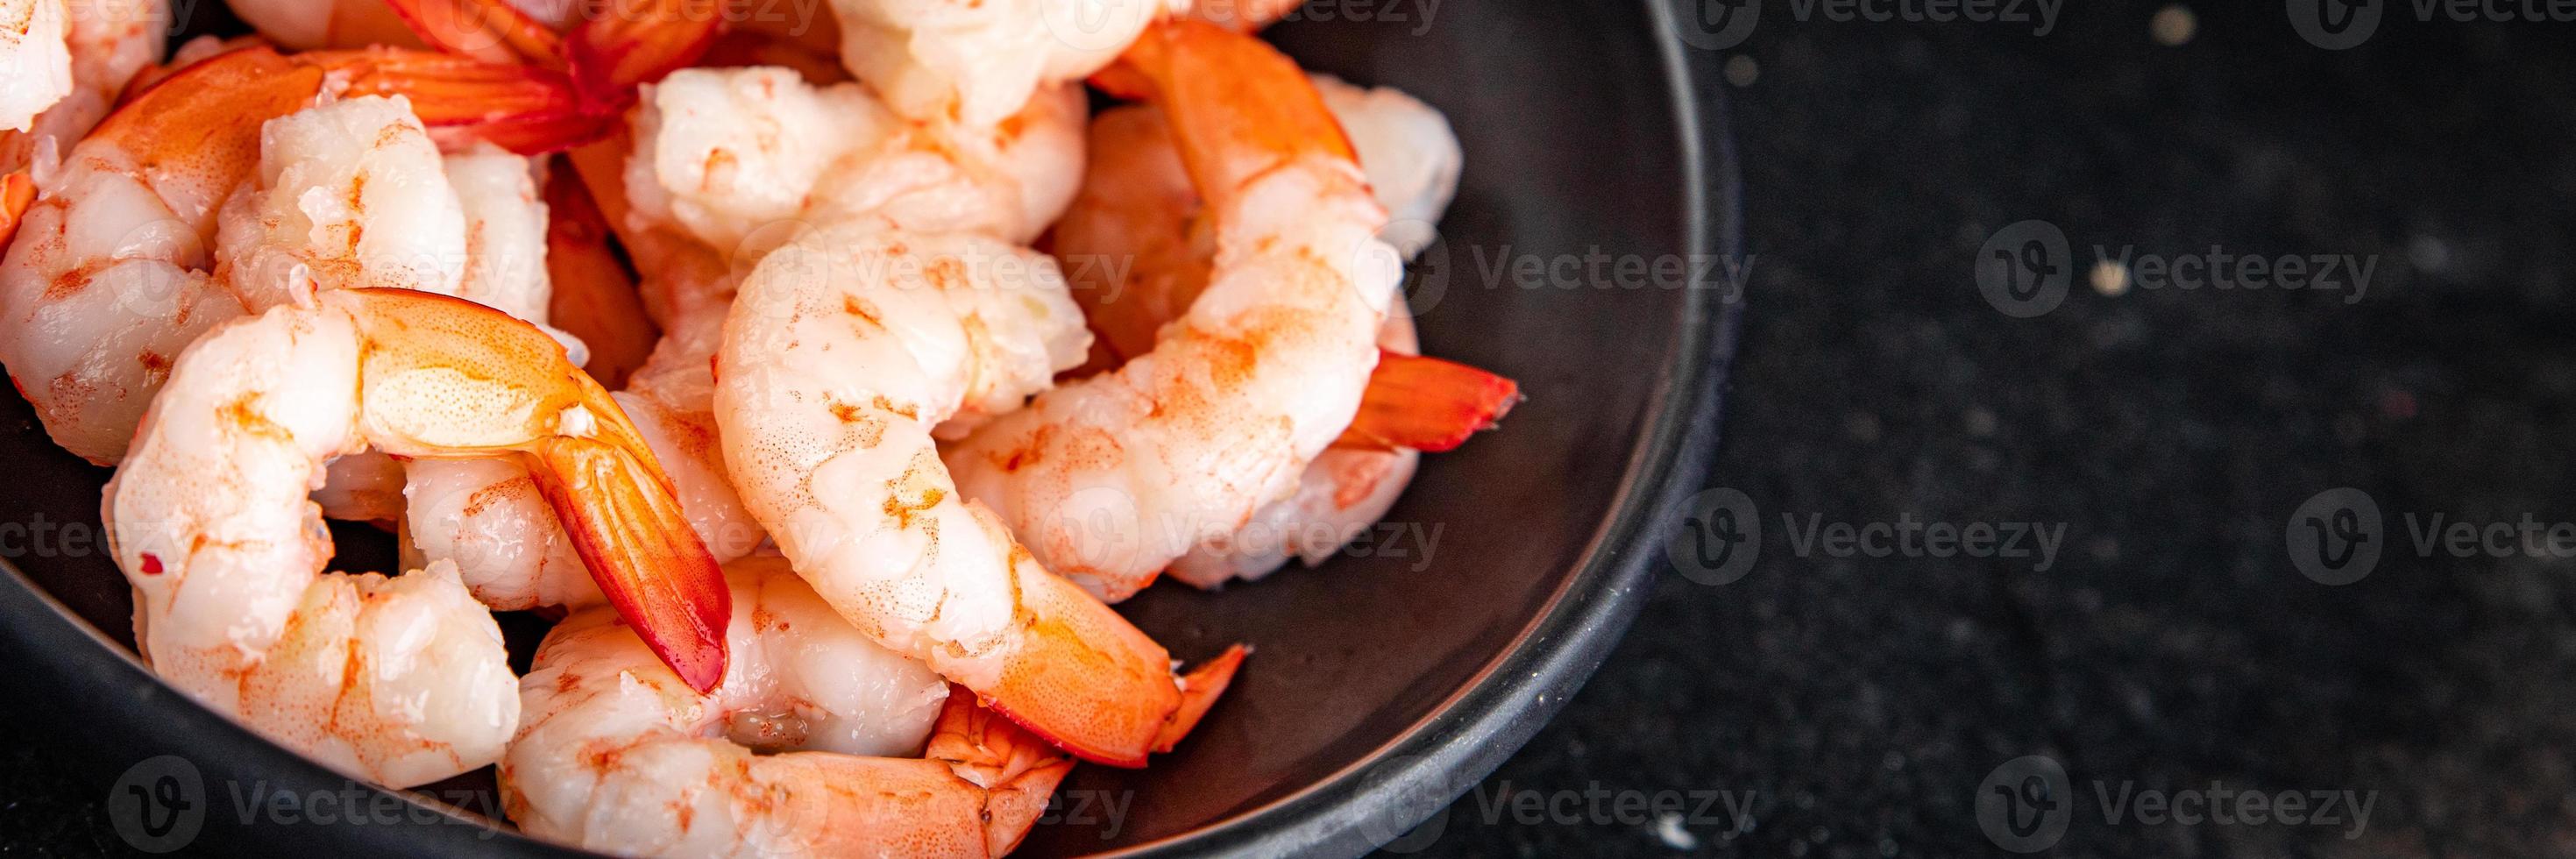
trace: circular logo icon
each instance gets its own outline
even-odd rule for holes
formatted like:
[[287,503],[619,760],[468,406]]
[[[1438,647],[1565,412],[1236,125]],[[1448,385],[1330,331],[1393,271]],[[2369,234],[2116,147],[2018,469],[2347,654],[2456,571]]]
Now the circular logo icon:
[[2073,814],[2074,795],[2066,772],[2060,763],[2045,755],[2028,755],[2005,762],[1992,771],[1978,786],[1974,804],[1979,825],[1991,841],[2004,850],[2016,853],[2033,853],[2053,847],[2066,833]]
[[[1435,843],[1445,831],[1451,797],[1435,783],[1424,781],[1405,786],[1391,798],[1380,800],[1379,804],[1393,813],[1388,818],[1374,818],[1364,821],[1361,832],[1375,849],[1398,854],[1417,853]],[[1361,795],[1378,796],[1406,769],[1420,761],[1418,755],[1387,759],[1373,767],[1363,779]],[[1403,821],[1420,820],[1408,829],[1398,829]]]
[[1077,51],[1098,53],[1104,56],[1114,54],[1162,10],[1163,4],[1158,0],[1075,0],[1071,2],[1045,4],[1039,16],[1047,31],[1066,47]]
[[2340,487],[2316,493],[2299,506],[2291,515],[2285,526],[2284,542],[2293,565],[2306,577],[2324,585],[2337,586],[2358,582],[2372,571],[2383,552],[2384,526],[2381,510],[2372,497],[2358,488]]
[[1750,572],[1761,548],[1761,524],[1756,506],[1744,492],[1720,486],[1692,495],[1678,518],[1681,531],[1666,544],[1666,554],[1678,572],[1688,580],[1705,585],[1725,585],[1741,579]]
[[138,851],[155,854],[173,852],[191,843],[201,830],[206,814],[206,796],[201,774],[192,762],[172,754],[145,759],[126,770],[111,787],[106,804],[112,827],[124,841]]
[[1679,36],[1687,45],[1704,50],[1725,50],[1741,45],[1752,33],[1761,16],[1760,0],[1686,0],[1684,5],[1689,11],[1676,23]]
[[1973,271],[1979,291],[1992,306],[2009,317],[2022,318],[2038,317],[2057,308],[2066,296],[2071,278],[2072,260],[2066,235],[2053,223],[2034,219],[2013,223],[1996,232],[1980,247]]
[[2382,12],[2380,0],[2286,0],[2286,11],[2294,30],[2309,43],[2325,50],[2344,50],[2360,45],[2373,35],[2380,21]]
[[1391,303],[1390,312],[1401,309],[1418,319],[1438,306],[1445,297],[1449,285],[1451,266],[1450,247],[1445,237],[1428,222],[1416,220],[1398,220],[1391,222],[1378,233],[1381,239],[1405,255],[1400,301]]

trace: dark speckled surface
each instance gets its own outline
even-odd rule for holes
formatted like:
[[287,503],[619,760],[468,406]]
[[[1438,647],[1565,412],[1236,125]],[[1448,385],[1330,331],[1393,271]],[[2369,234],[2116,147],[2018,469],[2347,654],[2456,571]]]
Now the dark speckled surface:
[[[2069,3],[2044,37],[2026,23],[1836,21],[1776,0],[1738,49],[1699,55],[1711,67],[1729,61],[1746,184],[1751,308],[1715,485],[1741,489],[1763,521],[1759,560],[1741,580],[1712,586],[1667,576],[1626,642],[1553,725],[1427,829],[1396,843],[1429,855],[1941,856],[1995,854],[1973,805],[1985,778],[2019,755],[2048,755],[2070,775],[2060,856],[2563,855],[2576,851],[2576,564],[2561,556],[2418,553],[2406,519],[2576,521],[2566,440],[2576,435],[2576,294],[2570,294],[2576,24],[2419,21],[2413,4],[2382,1],[2379,30],[2357,49],[2329,53],[2300,39],[2279,2],[2198,3],[2194,37],[2175,47],[2150,37],[2158,3]],[[45,748],[0,741],[0,855],[84,855],[122,848],[99,809],[96,783]],[[2373,263],[2364,294],[2130,287],[2107,295],[2088,283],[2097,250],[2169,257],[2210,252],[2353,256]],[[2036,522],[2064,533],[2054,559],[1835,556],[1786,532],[1794,522]],[[2373,797],[2368,825],[2154,824],[2104,813],[2100,798],[2210,790],[2348,792]],[[2069,239],[2072,288],[2061,307],[2027,320],[1998,313],[1974,288],[1973,262],[2000,227],[2027,219],[2050,221]],[[2339,485],[2362,489],[2382,511],[2382,559],[2359,583],[2327,587],[2294,570],[2287,531],[2304,500]]]

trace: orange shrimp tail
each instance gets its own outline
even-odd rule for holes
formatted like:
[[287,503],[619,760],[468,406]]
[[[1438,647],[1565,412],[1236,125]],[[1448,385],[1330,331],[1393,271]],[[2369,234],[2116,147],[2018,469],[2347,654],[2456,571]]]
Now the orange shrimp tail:
[[608,388],[623,388],[628,377],[645,363],[661,334],[644,310],[635,280],[612,247],[608,222],[574,169],[559,169],[549,172],[545,192],[550,214],[546,264],[553,287],[548,319],[590,346],[590,360],[583,370]]
[[632,100],[636,86],[657,81],[668,73],[695,63],[713,44],[723,29],[722,4],[693,0],[628,0],[576,26],[564,44],[566,64],[584,90],[622,105]]
[[1250,651],[1248,647],[1237,644],[1180,678],[1180,705],[1167,722],[1154,744],[1154,752],[1169,752],[1192,730],[1228,687],[1240,664]]
[[289,58],[328,67],[335,81],[345,81],[345,94],[406,95],[417,114],[443,148],[455,149],[479,139],[528,156],[564,150],[603,137],[620,119],[618,110],[602,108],[583,97],[566,74],[530,65],[492,63],[433,52],[378,47],[358,50],[311,52]]
[[1407,448],[1431,452],[1452,451],[1477,432],[1491,428],[1523,398],[1515,381],[1471,366],[1437,359],[1381,350],[1379,361],[1371,376],[1354,419],[1334,444],[1339,447],[1379,450]]
[[984,815],[988,855],[1001,856],[1014,849],[1042,814],[1055,788],[1073,767],[1075,762],[1034,734],[976,703],[975,696],[963,686],[952,686],[923,757],[948,764],[967,783],[984,785]]
[[1049,573],[1015,547],[1013,568],[1018,587],[1026,639],[1016,646],[997,683],[976,690],[982,703],[1056,746],[1090,762],[1126,768],[1142,767],[1178,718],[1195,721],[1206,706],[1185,714],[1182,690],[1169,671],[1169,653],[1113,611],[1068,580]]
[[599,587],[640,638],[690,687],[704,694],[714,689],[726,671],[725,629],[731,614],[730,593],[719,567],[690,526],[659,471],[620,446],[588,438],[552,438],[541,441],[530,454],[537,462],[529,470]]
[[561,70],[563,49],[557,34],[504,0],[384,0],[409,29],[433,49],[490,63],[533,65]]
[[555,151],[600,137],[618,117],[585,110],[566,75],[528,66],[491,64],[427,51],[378,47],[284,55],[262,44],[230,51],[180,70],[136,94],[95,129],[92,135],[123,139],[149,171],[164,163],[203,177],[212,169],[245,169],[256,163],[261,125],[309,105],[328,81],[343,95],[404,95],[440,145],[453,148],[482,139],[527,155]]
[[0,175],[0,248],[5,248],[9,244],[25,212],[35,197],[35,189],[32,180],[24,170]]
[[724,676],[731,593],[719,568],[683,515],[672,485],[632,422],[598,383],[571,365],[560,343],[523,320],[463,299],[408,289],[360,288],[331,291],[322,299],[349,308],[365,339],[360,378],[366,387],[466,403],[507,405],[458,415],[458,409],[368,409],[369,438],[381,451],[398,456],[489,456],[512,450],[525,457],[528,470],[595,581],[623,619],[681,679],[702,693],[713,689]]
[[1093,84],[1125,98],[1143,97],[1165,110],[1193,184],[1213,203],[1221,206],[1252,178],[1299,157],[1326,156],[1356,164],[1355,152],[1314,86],[1292,60],[1255,37],[1203,21],[1178,18],[1153,25],[1110,68],[1092,77]]

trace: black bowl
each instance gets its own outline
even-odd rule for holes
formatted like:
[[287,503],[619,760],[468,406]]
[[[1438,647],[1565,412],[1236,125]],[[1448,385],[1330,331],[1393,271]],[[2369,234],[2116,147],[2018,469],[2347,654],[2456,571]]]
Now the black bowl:
[[[1698,486],[1716,438],[1717,406],[1739,306],[1725,282],[1658,280],[1656,263],[1736,258],[1737,197],[1725,116],[1662,0],[1635,4],[1512,3],[1439,6],[1369,4],[1360,20],[1321,2],[1270,33],[1308,67],[1410,91],[1448,112],[1469,154],[1462,192],[1408,285],[1428,351],[1516,376],[1530,397],[1503,426],[1453,453],[1432,457],[1383,528],[1331,563],[1208,594],[1166,584],[1121,607],[1178,656],[1197,659],[1239,640],[1258,648],[1227,697],[1179,750],[1140,772],[1081,766],[1023,848],[1025,855],[1232,850],[1352,855],[1390,843],[1488,774],[1566,702],[1632,620],[1684,495]],[[0,580],[0,634],[20,708],[65,745],[91,755],[110,819],[129,840],[204,849],[548,853],[553,848],[483,824],[471,812],[493,809],[488,776],[442,783],[426,793],[465,809],[441,808],[410,792],[384,798],[254,736],[159,684],[131,652],[129,592],[96,538],[101,471],[53,447],[17,398],[0,398],[0,453],[21,489],[0,499],[0,523],[23,525]],[[343,560],[361,568],[388,562],[382,538],[343,528]],[[180,4],[200,13],[191,30],[219,27],[215,4]],[[324,799],[281,811],[278,796]]]

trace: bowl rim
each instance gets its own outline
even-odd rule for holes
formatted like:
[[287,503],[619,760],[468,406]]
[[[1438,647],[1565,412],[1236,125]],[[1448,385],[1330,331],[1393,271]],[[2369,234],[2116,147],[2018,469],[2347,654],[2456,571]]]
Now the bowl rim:
[[[1521,747],[1563,707],[1619,641],[1641,608],[1682,503],[1701,486],[1717,445],[1723,385],[1733,360],[1743,303],[1718,290],[1685,289],[1671,356],[1658,372],[1649,431],[1630,452],[1614,505],[1585,547],[1577,569],[1503,651],[1451,695],[1392,739],[1313,785],[1186,832],[1112,851],[1113,856],[1159,856],[1221,851],[1276,855],[1356,855],[1385,846],[1445,808]],[[1,673],[15,686],[65,704],[64,713],[109,713],[108,723],[154,722],[159,729],[121,748],[121,757],[182,752],[218,775],[257,777],[283,790],[354,785],[476,829],[467,836],[476,851],[579,856],[580,852],[492,826],[481,815],[403,791],[350,780],[279,747],[162,683],[136,655],[88,623],[8,559],[0,558],[0,653],[53,654]],[[1668,0],[1643,0],[1678,134],[1687,252],[1740,256],[1741,193],[1726,104],[1714,78],[1692,62]],[[328,826],[262,830],[300,842]],[[112,744],[87,743],[93,756]],[[411,831],[411,827],[370,827],[378,831]],[[99,724],[60,724],[66,731]]]
[[[1734,359],[1744,300],[1728,290],[1689,288],[1674,334],[1676,346],[1654,389],[1650,432],[1632,449],[1616,501],[1584,550],[1577,569],[1503,651],[1441,703],[1393,738],[1325,778],[1289,794],[1189,831],[1097,855],[1123,857],[1223,854],[1236,855],[1356,856],[1383,849],[1412,853],[1396,842],[1451,804],[1518,750],[1568,702],[1622,638],[1645,602],[1685,503],[1704,485],[1718,445],[1724,386]],[[1695,63],[1669,0],[1643,0],[1679,136],[1687,248],[1694,258],[1740,259],[1742,196],[1728,107],[1717,78]]]

